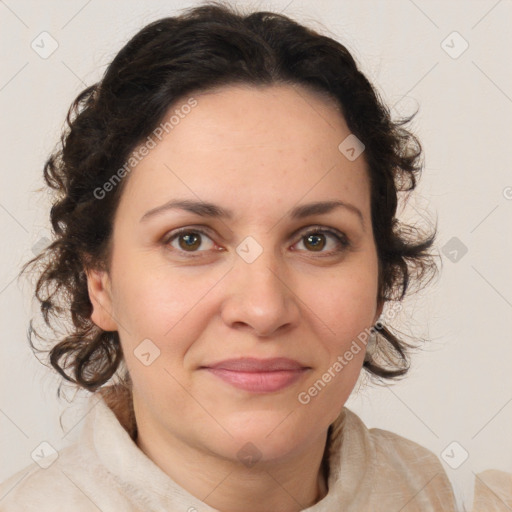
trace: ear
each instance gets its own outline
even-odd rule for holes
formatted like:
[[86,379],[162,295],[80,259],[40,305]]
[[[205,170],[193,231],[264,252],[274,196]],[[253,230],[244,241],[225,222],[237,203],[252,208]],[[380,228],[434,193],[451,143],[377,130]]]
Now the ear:
[[114,331],[118,330],[117,324],[112,314],[112,303],[111,284],[109,276],[107,272],[103,270],[86,270],[89,298],[93,306],[93,311],[91,315],[91,320],[104,331]]

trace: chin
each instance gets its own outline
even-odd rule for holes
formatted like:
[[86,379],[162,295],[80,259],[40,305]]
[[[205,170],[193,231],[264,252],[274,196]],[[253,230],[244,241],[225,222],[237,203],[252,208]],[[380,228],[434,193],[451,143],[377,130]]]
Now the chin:
[[219,421],[233,437],[222,436],[225,443],[219,443],[218,447],[223,446],[223,451],[227,450],[232,457],[233,451],[238,458],[248,457],[258,458],[262,461],[270,461],[285,457],[295,451],[299,451],[322,433],[321,428],[317,423],[313,426],[309,425],[295,412],[290,413],[282,410],[260,410],[251,412],[236,413]]

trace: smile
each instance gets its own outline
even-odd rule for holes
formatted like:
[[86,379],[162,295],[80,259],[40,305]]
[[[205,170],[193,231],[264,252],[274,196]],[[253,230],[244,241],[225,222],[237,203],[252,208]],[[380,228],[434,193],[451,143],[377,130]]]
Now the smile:
[[251,358],[243,358],[224,361],[208,366],[202,368],[236,388],[255,393],[262,393],[275,392],[283,389],[291,385],[301,378],[311,368],[303,366],[297,362],[286,358],[280,358],[260,360]]

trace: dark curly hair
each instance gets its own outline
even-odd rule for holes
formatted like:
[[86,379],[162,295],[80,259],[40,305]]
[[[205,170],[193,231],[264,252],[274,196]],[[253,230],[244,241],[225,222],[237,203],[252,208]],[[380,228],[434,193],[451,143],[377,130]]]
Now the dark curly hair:
[[[68,381],[93,392],[118,375],[124,361],[118,333],[103,331],[91,321],[92,305],[89,298],[85,268],[109,269],[114,215],[127,178],[99,199],[96,192],[124,165],[131,153],[162,121],[172,105],[185,96],[225,85],[244,84],[259,86],[282,84],[304,87],[328,97],[340,107],[350,130],[365,146],[364,156],[371,185],[371,214],[379,264],[378,302],[401,301],[412,283],[421,283],[438,271],[430,250],[437,231],[426,235],[415,226],[402,224],[396,217],[399,192],[412,192],[422,169],[422,146],[414,135],[403,127],[417,114],[393,122],[390,113],[349,52],[343,45],[280,14],[269,12],[242,13],[220,2],[209,2],[176,16],[159,19],[140,30],[117,54],[99,82],[84,89],[72,103],[66,118],[67,125],[56,148],[44,165],[44,182],[56,192],[50,215],[54,239],[47,248],[24,265],[22,274],[31,267],[38,271],[35,292],[46,325],[55,335],[58,321],[67,318],[66,328],[54,339],[49,355],[50,364]],[[406,374],[409,368],[409,350],[415,347],[398,338],[389,327],[381,324],[376,329],[376,349],[367,354],[364,367],[371,376],[392,380]],[[34,350],[33,336],[43,339],[31,320],[28,338]],[[131,383],[126,367],[120,378]]]

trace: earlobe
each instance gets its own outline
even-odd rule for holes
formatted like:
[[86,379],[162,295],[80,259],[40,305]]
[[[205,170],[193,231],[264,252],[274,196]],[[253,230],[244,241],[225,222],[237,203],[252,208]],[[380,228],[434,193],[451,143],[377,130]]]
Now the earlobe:
[[116,331],[118,328],[112,314],[112,302],[110,280],[108,273],[103,270],[86,270],[89,298],[93,306],[93,310],[91,316],[91,320],[104,331]]

